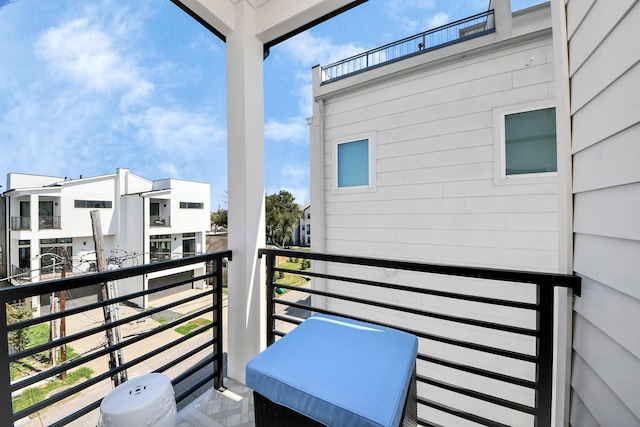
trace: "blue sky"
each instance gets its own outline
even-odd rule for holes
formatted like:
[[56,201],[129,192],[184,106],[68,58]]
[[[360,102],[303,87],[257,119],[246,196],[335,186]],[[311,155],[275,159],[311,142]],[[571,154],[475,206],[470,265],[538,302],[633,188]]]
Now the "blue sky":
[[[226,119],[225,44],[167,0],[0,0],[0,185],[9,171],[74,178],[114,173],[119,166],[149,179],[178,178],[211,183],[211,209],[226,208],[227,171],[226,156]],[[286,188],[301,203],[309,203],[309,159],[307,118],[311,116],[311,66],[322,65],[488,9],[488,0],[370,0],[358,7],[274,47],[265,63],[265,190],[268,195]],[[538,0],[512,0],[512,9],[517,10],[542,2]]]

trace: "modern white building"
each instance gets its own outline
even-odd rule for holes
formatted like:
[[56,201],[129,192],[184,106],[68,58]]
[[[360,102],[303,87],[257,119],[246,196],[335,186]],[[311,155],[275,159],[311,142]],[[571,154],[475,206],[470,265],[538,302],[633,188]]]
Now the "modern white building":
[[[486,15],[448,31],[464,37],[472,28],[485,34],[449,41],[448,45],[417,48],[428,37],[443,37],[432,32],[405,43],[415,45],[415,54],[389,64],[358,69],[349,63],[313,68],[314,111],[311,132],[313,251],[376,256],[391,254],[400,259],[474,266],[486,266],[552,272],[559,272],[559,230],[567,228],[567,212],[560,211],[558,200],[558,181],[567,179],[569,170],[556,167],[554,64],[550,5],[546,3],[511,15],[509,2],[497,2],[494,15]],[[369,53],[368,64],[377,56],[390,60],[386,51]],[[337,76],[340,67],[348,71]]]
[[[97,211],[104,240],[104,252],[109,264],[124,267],[203,253],[206,245],[205,234],[209,230],[210,204],[209,184],[175,179],[149,181],[125,169],[119,169],[114,174],[76,179],[15,173],[8,173],[6,190],[3,194],[6,202],[7,220],[7,238],[5,255],[12,283],[17,284],[60,277],[63,248],[69,260],[64,270],[70,275],[96,271],[96,261],[93,223],[90,211]],[[141,282],[119,281],[118,290],[119,295],[162,285],[167,274],[160,276],[146,275]],[[185,279],[202,273],[203,265],[196,268],[178,269],[170,272],[172,279]],[[134,303],[146,308],[149,301],[137,298]],[[200,286],[205,284],[188,283],[185,287]],[[38,301],[33,301],[34,308],[38,309]]]
[[293,240],[293,245],[303,246],[307,247],[311,245],[311,206],[307,205],[301,209],[301,215],[299,219],[296,227],[294,231]]

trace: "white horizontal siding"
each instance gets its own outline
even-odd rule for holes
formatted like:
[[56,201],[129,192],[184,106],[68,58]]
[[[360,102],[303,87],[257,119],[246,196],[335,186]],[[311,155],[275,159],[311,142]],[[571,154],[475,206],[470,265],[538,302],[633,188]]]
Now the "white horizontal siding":
[[640,289],[638,282],[640,267],[640,150],[637,142],[640,138],[640,108],[638,102],[640,91],[640,32],[640,7],[637,0],[622,0],[614,2],[571,0],[567,6],[569,41],[569,66],[571,78],[571,91],[574,208],[574,270],[583,277],[582,296],[575,301],[571,410],[570,421],[572,426],[640,426],[640,397],[635,379],[640,377],[640,341],[636,326],[640,321]]
[[[574,155],[574,191],[578,193],[598,189],[623,185],[630,182],[640,182],[640,146],[637,139],[640,132],[640,124],[636,124],[595,145],[591,149],[582,151]],[[607,171],[601,174],[597,171]]]
[[[610,336],[581,316],[577,316],[574,331],[574,347],[581,357],[599,376],[604,383],[613,390],[624,404],[636,417],[640,419],[640,393],[638,393],[638,384],[628,379],[632,377],[637,378],[640,373],[640,361],[633,354],[623,347]],[[632,367],[632,372],[619,369],[618,363],[612,365],[611,360],[619,361],[622,365]],[[629,324],[639,320],[640,315],[635,319],[629,319]]]
[[574,207],[575,211],[574,222],[574,229],[576,233],[615,237],[623,239],[640,240],[640,182],[631,184],[576,194],[574,198]]
[[[640,66],[634,66],[609,85],[606,90],[598,95],[573,115],[573,152],[576,153],[593,145],[605,139],[637,124],[640,116],[640,107],[638,103],[638,97],[640,93]],[[572,92],[581,91],[578,87],[572,86]],[[588,85],[589,81],[584,83]]]
[[567,31],[570,39],[575,33],[592,6],[597,0],[578,0],[576,1],[571,1],[567,2]]
[[573,372],[571,385],[580,399],[589,412],[588,416],[584,416],[573,412],[570,421],[571,425],[575,427],[583,427],[580,421],[585,418],[593,418],[599,427],[619,426],[638,426],[638,420],[627,406],[620,401],[613,390],[607,386],[599,375],[576,353],[573,358]]
[[[591,58],[597,48],[617,25],[631,7],[637,3],[637,0],[618,0],[614,1],[598,1],[594,2],[592,7],[584,18],[582,23],[572,35],[569,42],[569,69],[570,75],[574,75],[577,69],[581,67],[587,60]],[[583,0],[572,0],[571,3],[580,2],[588,3]]]
[[631,68],[633,64],[640,60],[640,48],[636,46],[626,50],[624,55],[620,55],[618,51],[621,47],[640,40],[640,8],[635,8],[630,11],[628,16],[622,21],[594,51],[590,59],[579,68],[572,77],[572,85],[582,88],[573,94],[571,106],[573,112],[578,110],[605,88],[608,83],[614,81]]
[[[324,100],[324,153],[326,249],[340,253],[364,253],[374,256],[397,254],[402,258],[450,263],[532,269],[538,271],[557,271],[558,219],[557,183],[553,182],[494,185],[495,137],[493,109],[552,99],[553,59],[551,41],[547,39],[534,41],[425,71],[405,75],[376,85]],[[333,156],[330,141],[343,140],[351,135],[366,135],[374,132],[376,141],[376,192],[333,193]],[[358,242],[366,243],[367,249],[358,248]]]

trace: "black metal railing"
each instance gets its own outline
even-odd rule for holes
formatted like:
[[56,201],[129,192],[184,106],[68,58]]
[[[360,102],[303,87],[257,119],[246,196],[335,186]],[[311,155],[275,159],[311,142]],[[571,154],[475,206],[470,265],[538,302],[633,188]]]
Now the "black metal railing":
[[[267,258],[267,344],[271,344],[314,312],[337,315],[394,327],[416,335],[419,339],[418,376],[419,424],[427,426],[441,425],[443,417],[460,418],[488,426],[524,425],[541,426],[551,425],[554,328],[554,308],[556,288],[568,288],[576,295],[580,295],[581,281],[579,276],[439,265],[272,249],[262,249],[259,253]],[[276,265],[277,257],[312,261],[311,271],[281,268]],[[310,285],[300,287],[276,283],[279,276],[289,274],[301,275],[314,282]],[[302,297],[287,298],[282,291],[298,291]]]
[[490,10],[415,35],[325,66],[321,67],[323,83],[376,67],[414,55],[426,52],[490,33],[495,32],[494,17],[494,11]]
[[[223,357],[222,340],[222,267],[224,258],[232,258],[229,250],[152,264],[118,269],[104,272],[0,289],[0,414],[0,426],[13,426],[16,421],[26,417],[46,417],[44,425],[63,426],[95,411],[103,398],[116,384],[127,378],[127,370],[138,375],[154,372],[163,372],[171,377],[178,403],[198,389],[222,386]],[[62,333],[57,340],[21,348],[16,352],[10,352],[8,343],[13,334],[53,322],[73,323],[74,318],[84,327]],[[23,407],[16,408],[15,395],[37,387],[40,383],[69,375],[78,368],[91,366],[98,371],[74,384],[67,384],[57,392]],[[11,302],[53,297],[49,307],[55,307],[56,294],[65,299],[66,307],[57,312],[44,313],[39,317],[8,324]],[[142,278],[150,274],[162,272],[193,265],[195,271],[203,271],[201,275],[142,290]],[[210,287],[183,297],[156,299],[155,305],[143,310],[129,303],[162,291],[164,296],[173,288],[198,281],[206,282]],[[40,363],[59,348],[85,345],[92,340],[97,343],[94,347],[72,356],[57,366]],[[18,381],[12,381],[11,371],[21,366],[32,368],[32,374]],[[65,413],[56,404],[71,397],[82,402],[62,406],[74,408],[71,413]],[[125,336],[114,334],[117,328],[128,327],[130,334]],[[102,298],[102,292],[109,286],[119,291]],[[128,348],[136,357],[128,361],[122,355]],[[188,329],[180,334],[172,330],[182,325]],[[123,283],[129,283],[127,294],[123,294]],[[97,419],[87,420],[87,425],[95,425]],[[57,410],[54,418],[46,416],[53,410]],[[209,323],[201,316],[211,316]],[[201,320],[193,326],[188,322]]]

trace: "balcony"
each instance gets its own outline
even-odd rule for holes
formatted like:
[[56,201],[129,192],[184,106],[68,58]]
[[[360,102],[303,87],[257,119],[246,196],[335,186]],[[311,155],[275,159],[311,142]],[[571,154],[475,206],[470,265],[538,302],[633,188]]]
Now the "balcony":
[[170,217],[166,217],[157,215],[151,215],[149,219],[150,223],[149,223],[151,227],[170,227]]
[[[389,326],[414,334],[419,340],[417,367],[419,425],[442,425],[441,419],[450,417],[486,425],[550,425],[553,393],[554,306],[560,292],[580,294],[580,280],[577,276],[438,265],[271,249],[259,250],[267,265],[267,344],[274,343],[314,313],[332,314]],[[102,284],[175,267],[208,262],[212,272],[190,280],[208,279],[211,285],[210,289],[159,301],[143,312],[126,304],[127,300],[180,286],[184,281],[126,295],[108,295],[83,302],[78,297],[62,311],[8,325],[6,303],[0,309],[0,325],[3,335],[61,319],[86,325],[78,331],[69,330],[59,340],[10,353],[6,339],[0,339],[0,412],[14,415],[0,419],[0,427],[26,417],[38,417],[45,425],[62,426],[75,421],[95,426],[100,399],[120,380],[150,372],[164,372],[172,378],[178,404],[180,426],[212,425],[211,420],[229,417],[224,425],[243,425],[250,413],[251,390],[232,380],[223,381],[223,339],[226,326],[223,321],[222,264],[225,257],[231,259],[231,251],[226,251],[72,278],[0,290],[0,302],[7,303],[66,290],[68,295],[79,295],[82,289],[103,289]],[[69,376],[82,367],[93,367],[93,374],[26,408],[12,408],[11,394],[65,373]],[[49,367],[19,382],[12,382],[8,368],[65,344],[74,348],[78,354],[53,367]],[[302,271],[275,265],[281,257],[311,260],[311,270]],[[205,317],[211,321],[180,337],[173,329]],[[277,278],[290,274],[302,276],[302,284],[288,285],[276,283]],[[82,344],[92,337],[94,348],[83,350]],[[108,318],[118,305],[119,316]]]
[[[45,229],[61,229],[61,220],[60,216],[44,216],[40,215],[38,221],[38,229],[42,230]],[[31,230],[31,217],[10,217],[10,226],[12,230]]]
[[60,216],[39,216],[39,229],[60,229],[61,227],[61,220]]
[[11,230],[30,230],[31,228],[31,218],[29,217],[24,217],[20,216],[22,217],[11,217],[10,220],[10,226]]

